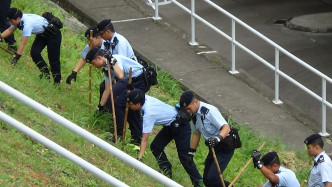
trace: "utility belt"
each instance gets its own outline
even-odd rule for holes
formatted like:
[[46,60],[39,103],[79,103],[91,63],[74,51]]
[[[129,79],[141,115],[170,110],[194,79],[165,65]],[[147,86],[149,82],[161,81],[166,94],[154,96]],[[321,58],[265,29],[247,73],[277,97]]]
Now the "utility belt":
[[132,82],[137,82],[142,80],[146,80],[145,79],[144,73],[141,73],[139,76],[135,77],[132,78]]
[[173,127],[177,127],[175,128],[187,125],[189,125],[189,123],[185,124],[187,123],[182,123],[175,119],[175,120],[171,122],[170,126]]
[[42,27],[46,30],[42,33],[40,34],[43,36],[48,33],[54,35],[58,35],[56,34],[60,32],[60,29],[53,24],[51,23],[49,23],[48,26],[44,26]]

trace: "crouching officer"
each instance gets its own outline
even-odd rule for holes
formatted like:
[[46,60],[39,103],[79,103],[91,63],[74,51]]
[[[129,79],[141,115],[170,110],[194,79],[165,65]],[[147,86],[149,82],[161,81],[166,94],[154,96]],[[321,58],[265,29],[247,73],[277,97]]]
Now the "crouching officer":
[[[120,139],[123,131],[125,111],[126,105],[126,99],[128,83],[129,71],[132,67],[132,81],[131,86],[134,88],[140,89],[146,92],[151,88],[146,82],[144,78],[143,70],[143,66],[136,61],[124,56],[120,55],[110,55],[103,50],[96,47],[90,50],[86,56],[86,61],[91,64],[98,68],[102,68],[105,74],[104,78],[105,82],[105,89],[102,95],[100,102],[98,106],[99,110],[101,110],[106,107],[107,100],[110,104],[110,87],[109,80],[107,72],[107,63],[110,63],[111,67],[114,71],[115,78],[118,80],[112,87],[114,100],[117,128],[117,133]],[[137,123],[137,118],[141,117],[140,116],[140,112],[128,111],[128,121],[131,132],[133,143],[140,141],[142,134],[142,123],[140,119]],[[115,138],[112,138],[113,143]]]
[[[218,160],[221,173],[225,170],[234,153],[234,146],[227,146],[225,141],[231,131],[231,127],[227,123],[217,108],[211,105],[198,100],[192,91],[186,91],[181,95],[180,102],[180,107],[185,107],[187,111],[191,114],[193,119],[192,130],[193,130],[192,139],[190,147],[190,153],[195,153],[196,150],[199,144],[201,133],[205,140],[206,145],[210,147],[214,147],[216,155],[217,160]],[[212,152],[210,149],[205,161],[205,166],[203,175],[203,179],[205,186],[222,186],[221,182],[213,156]],[[226,180],[225,183],[227,185],[229,184]]]
[[177,109],[153,97],[144,94],[141,90],[136,89],[127,94],[127,99],[130,109],[135,110],[141,110],[143,121],[142,139],[139,152],[138,159],[141,160],[146,149],[149,135],[153,130],[154,125],[163,125],[162,130],[157,134],[150,147],[153,154],[157,160],[159,166],[165,175],[171,178],[172,176],[172,166],[167,157],[163,149],[168,145],[168,143],[174,139],[180,161],[186,171],[189,175],[194,186],[203,186],[202,182],[202,178],[198,171],[194,162],[188,154],[190,145],[190,139],[191,131],[189,123],[190,119],[190,115],[183,110]]
[[277,153],[273,151],[266,154],[260,159],[260,152],[256,150],[252,153],[253,162],[255,168],[259,169],[262,173],[268,180],[263,186],[264,187],[298,187],[300,186],[299,182],[296,177],[295,173],[291,170],[280,166],[280,162],[279,157]]
[[47,46],[48,50],[48,56],[52,74],[55,84],[60,83],[61,78],[60,61],[60,48],[62,36],[59,28],[56,28],[53,24],[49,24],[47,20],[43,17],[35,14],[23,14],[19,9],[15,8],[10,8],[8,12],[7,17],[11,25],[11,26],[1,34],[1,38],[5,38],[11,35],[17,28],[22,30],[22,36],[20,44],[18,48],[17,52],[15,52],[12,59],[11,64],[16,65],[22,54],[24,48],[27,43],[28,39],[32,34],[37,34],[31,48],[31,52],[30,53],[33,60],[41,72],[40,78],[44,77],[45,78],[49,79],[50,75],[48,67],[41,55],[42,50]]
[[306,144],[307,148],[308,155],[314,159],[314,164],[311,170],[310,171],[310,178],[308,183],[308,187],[332,187],[332,163],[330,158],[325,152],[323,149],[324,145],[324,142],[321,135],[317,134],[313,134],[305,139],[304,143]]

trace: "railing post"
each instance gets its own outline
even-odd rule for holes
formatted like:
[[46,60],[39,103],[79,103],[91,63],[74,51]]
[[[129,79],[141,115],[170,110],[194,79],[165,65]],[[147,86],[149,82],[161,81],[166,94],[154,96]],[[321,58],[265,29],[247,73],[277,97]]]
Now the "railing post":
[[160,20],[163,18],[159,17],[159,11],[158,0],[155,0],[155,16],[152,18],[155,20]]
[[280,104],[284,103],[279,99],[279,72],[278,74],[279,68],[279,49],[277,48],[275,48],[275,100],[274,98],[273,103],[278,104]]
[[195,40],[195,16],[194,18],[195,10],[195,0],[191,0],[191,41],[188,43],[191,45],[198,45],[198,44]]
[[322,78],[322,130],[319,134],[322,136],[329,136],[329,135],[326,131],[326,103],[325,105],[326,97],[326,79]]
[[236,23],[234,19],[232,19],[232,44],[230,45],[232,45],[231,49],[232,47],[231,58],[232,63],[231,70],[229,72],[232,74],[236,74],[240,73],[235,69],[235,42],[234,44],[235,40],[235,23]]

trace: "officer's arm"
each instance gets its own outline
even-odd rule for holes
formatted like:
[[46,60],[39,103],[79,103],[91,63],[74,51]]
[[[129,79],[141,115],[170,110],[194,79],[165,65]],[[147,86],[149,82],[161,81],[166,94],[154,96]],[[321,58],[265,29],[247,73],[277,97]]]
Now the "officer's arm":
[[277,184],[279,184],[279,177],[272,172],[271,170],[267,169],[267,167],[263,166],[260,170],[265,177],[272,183]]
[[109,82],[108,84],[105,80],[105,89],[102,95],[102,97],[100,101],[100,105],[103,106],[105,106],[110,94],[110,87]]
[[80,71],[81,68],[86,64],[86,60],[85,59],[81,57],[77,63],[77,64],[73,71],[77,72]]
[[229,125],[228,124],[224,124],[222,127],[220,133],[219,131],[219,135],[223,137],[224,140],[229,133],[230,131],[231,130]]
[[124,77],[124,73],[122,69],[116,64],[113,66],[113,69],[115,73],[115,75],[118,79],[122,79]]
[[192,134],[192,138],[190,148],[197,149],[197,147],[198,147],[201,135],[200,133],[193,132]]
[[24,48],[28,40],[28,37],[23,36],[21,40],[20,46],[18,47],[17,54],[22,55],[23,51]]
[[332,187],[332,182],[325,182],[325,187]]
[[7,29],[2,33],[1,32],[1,37],[4,38],[6,38],[12,34],[12,33],[16,30],[11,27],[10,27]]
[[148,136],[149,138],[150,133],[143,133],[142,135],[142,139],[141,141],[139,155],[138,154],[138,159],[142,159],[143,156],[147,146],[148,140]]

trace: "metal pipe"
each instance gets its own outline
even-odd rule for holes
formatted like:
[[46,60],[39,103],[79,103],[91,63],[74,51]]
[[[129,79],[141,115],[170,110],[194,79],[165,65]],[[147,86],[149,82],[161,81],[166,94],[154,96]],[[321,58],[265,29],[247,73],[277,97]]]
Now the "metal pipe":
[[118,180],[97,167],[93,165],[64,148],[45,137],[28,127],[11,117],[0,111],[0,119],[4,122],[8,124],[30,137],[39,142],[48,148],[56,152],[64,157],[69,160],[78,165],[84,169],[90,172],[99,178],[110,184],[114,186],[129,186],[124,183]]
[[110,153],[119,159],[130,165],[153,178],[163,184],[167,186],[181,186],[181,185],[173,181],[165,176],[139,161],[120,150],[114,147],[98,137],[92,134],[84,129],[61,116],[51,110],[28,97],[7,85],[0,80],[0,90],[10,95],[40,113],[57,122],[68,129],[92,143]]
[[198,45],[198,44],[195,40],[195,17],[193,16],[195,13],[195,0],[191,0],[191,41],[188,43],[191,45]]
[[279,73],[278,75],[279,67],[279,51],[276,47],[275,49],[275,99],[272,101],[276,104],[282,104],[282,103],[279,98]]

